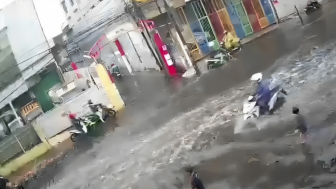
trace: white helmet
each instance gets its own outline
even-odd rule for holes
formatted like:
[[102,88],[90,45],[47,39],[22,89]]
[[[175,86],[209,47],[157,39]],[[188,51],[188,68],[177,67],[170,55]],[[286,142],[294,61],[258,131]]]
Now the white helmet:
[[262,73],[255,73],[257,74],[253,74],[250,79],[250,80],[255,81],[259,81],[257,82],[261,81],[262,77]]

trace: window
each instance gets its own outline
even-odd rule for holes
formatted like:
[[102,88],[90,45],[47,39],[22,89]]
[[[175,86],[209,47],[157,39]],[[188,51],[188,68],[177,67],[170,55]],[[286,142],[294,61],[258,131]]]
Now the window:
[[63,2],[62,4],[63,10],[66,12],[64,13],[68,13],[67,8],[65,4],[65,2]]
[[74,4],[74,0],[69,0],[69,1],[72,7]]

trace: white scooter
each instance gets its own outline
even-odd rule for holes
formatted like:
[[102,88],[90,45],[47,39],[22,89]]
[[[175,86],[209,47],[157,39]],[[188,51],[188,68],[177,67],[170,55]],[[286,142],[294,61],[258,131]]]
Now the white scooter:
[[81,131],[77,129],[71,130],[68,132],[72,135],[70,137],[71,141],[76,142],[76,137],[81,134],[85,134],[89,131],[88,130],[86,125],[88,124],[88,125],[92,124],[89,122],[92,122],[88,119],[78,118],[80,119],[75,120],[79,122],[76,124],[79,124],[84,132]]

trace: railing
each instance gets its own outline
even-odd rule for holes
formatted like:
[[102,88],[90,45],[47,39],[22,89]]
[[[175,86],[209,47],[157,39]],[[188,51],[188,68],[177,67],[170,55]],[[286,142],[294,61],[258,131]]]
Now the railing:
[[39,108],[40,108],[40,106],[38,102],[36,101],[32,101],[26,105],[25,106],[21,108],[21,114],[24,118],[25,117],[30,113]]
[[0,165],[3,165],[27,152],[29,150],[41,142],[33,127],[31,126],[25,126],[27,127],[20,128],[15,130],[11,135],[7,136],[4,137],[0,142]]

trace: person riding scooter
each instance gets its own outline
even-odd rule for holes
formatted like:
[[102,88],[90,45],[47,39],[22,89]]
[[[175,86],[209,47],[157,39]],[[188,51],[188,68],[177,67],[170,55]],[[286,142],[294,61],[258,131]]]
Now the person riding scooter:
[[240,39],[234,36],[229,32],[228,33],[225,29],[224,34],[224,36],[222,40],[226,49],[230,51],[240,48]]
[[261,73],[257,73],[257,74],[252,75],[251,80],[257,82],[257,88],[255,92],[252,96],[256,99],[257,103],[261,110],[265,111],[265,113],[269,113],[269,110],[268,103],[272,96],[271,95],[270,84],[271,84],[270,80],[266,79],[263,80],[262,78],[262,74]]
[[[261,110],[265,112],[265,114],[269,114],[269,111],[274,107],[269,107],[269,103],[275,93],[275,92],[279,90],[279,86],[277,86],[273,88],[271,88],[272,81],[269,79],[262,79],[262,73],[257,73],[253,75],[252,75],[251,79],[252,81],[256,81],[258,85],[256,91],[253,95],[256,100],[257,100],[257,104],[260,108]],[[281,92],[285,94],[287,94],[287,92],[282,89],[281,88]]]

